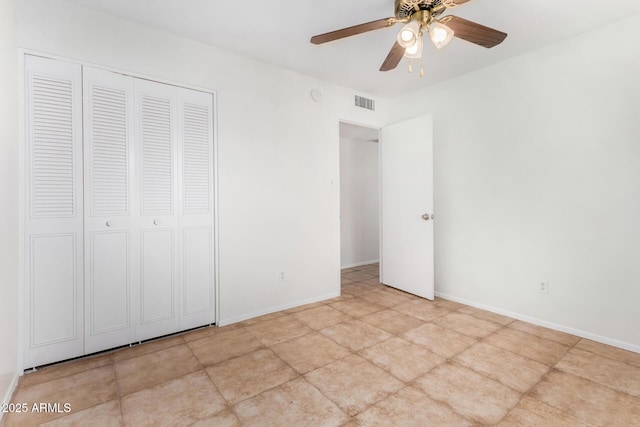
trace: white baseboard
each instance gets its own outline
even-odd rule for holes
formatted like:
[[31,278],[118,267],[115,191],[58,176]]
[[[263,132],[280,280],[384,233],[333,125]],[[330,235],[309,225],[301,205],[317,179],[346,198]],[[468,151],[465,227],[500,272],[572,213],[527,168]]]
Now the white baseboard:
[[[1,402],[2,403],[10,403],[12,399],[18,383],[20,375],[17,372],[13,377],[13,378],[8,388],[5,393]],[[0,426],[4,425],[2,421],[4,414],[1,410],[0,412]]]
[[378,263],[379,261],[379,259],[373,259],[375,260],[370,260],[347,265],[341,266],[341,269],[351,268],[358,267],[371,264]]
[[637,353],[640,353],[640,345],[638,345],[602,336],[585,331],[547,321],[487,305],[466,299],[444,293],[436,292],[436,296],[444,299],[449,300],[492,312],[530,323],[540,326],[566,333],[619,348]]
[[303,305],[310,304],[334,298],[341,296],[339,292],[332,293],[307,299],[296,301],[279,306],[271,307],[242,315],[221,319],[220,318],[219,326],[224,326],[235,323],[261,316],[297,307]]

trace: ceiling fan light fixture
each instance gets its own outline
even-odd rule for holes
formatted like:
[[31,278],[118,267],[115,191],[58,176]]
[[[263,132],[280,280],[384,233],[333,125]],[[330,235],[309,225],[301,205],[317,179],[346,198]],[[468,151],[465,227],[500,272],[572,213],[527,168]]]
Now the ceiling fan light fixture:
[[425,31],[429,32],[429,36],[436,47],[440,49],[447,45],[454,36],[485,48],[492,48],[503,42],[508,35],[503,32],[453,15],[441,16],[448,8],[458,6],[470,0],[395,0],[395,11],[393,16],[343,28],[311,37],[310,42],[317,45],[389,27],[399,23],[403,25],[400,32],[396,34],[396,39],[379,70],[385,72],[395,69],[404,57],[413,57],[422,58],[423,39],[418,42]]
[[429,35],[431,40],[436,48],[440,49],[444,47],[449,44],[452,39],[454,35],[454,31],[450,28],[442,23],[436,20],[434,20],[429,27]]
[[416,41],[419,37],[420,28],[420,24],[416,21],[412,21],[403,26],[403,27],[398,34],[397,38],[398,44],[404,48],[408,48],[416,43]]
[[404,56],[411,59],[419,59],[422,57],[423,49],[423,40],[420,34],[418,36],[414,43],[406,48]]

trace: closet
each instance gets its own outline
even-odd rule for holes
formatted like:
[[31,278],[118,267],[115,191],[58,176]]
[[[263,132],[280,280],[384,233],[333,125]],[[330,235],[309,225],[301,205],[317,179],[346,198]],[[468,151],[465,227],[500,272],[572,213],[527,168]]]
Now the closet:
[[25,235],[26,334],[25,367],[31,367],[92,353],[215,322],[214,261],[213,98],[212,94],[79,65],[27,55],[25,62],[26,186]]

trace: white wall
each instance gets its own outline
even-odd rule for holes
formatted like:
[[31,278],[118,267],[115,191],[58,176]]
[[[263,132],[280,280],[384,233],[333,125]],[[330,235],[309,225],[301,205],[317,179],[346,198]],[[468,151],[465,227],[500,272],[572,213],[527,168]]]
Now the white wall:
[[19,196],[17,180],[18,174],[18,86],[18,57],[16,48],[15,17],[15,0],[0,0],[0,237],[0,387],[0,398],[3,402],[8,401],[17,377],[19,348],[18,331],[18,258]]
[[[509,313],[640,352],[640,224],[640,15],[617,23],[457,78],[392,102],[393,122],[421,113],[434,113],[435,141],[435,211],[436,291],[448,297]],[[550,285],[549,295],[537,294],[537,284],[547,280]]]
[[341,253],[341,268],[345,268],[377,262],[379,258],[379,164],[378,143],[369,141],[340,138],[340,219]]
[[[338,196],[339,162],[338,127],[340,119],[381,127],[386,119],[385,99],[377,99],[378,112],[353,108],[353,92],[193,41],[59,0],[20,0],[18,46],[68,58],[217,91],[219,159],[219,237],[220,311],[223,324],[286,307],[339,294],[339,216]],[[314,103],[309,95],[312,88],[318,88],[323,94],[322,102]]]

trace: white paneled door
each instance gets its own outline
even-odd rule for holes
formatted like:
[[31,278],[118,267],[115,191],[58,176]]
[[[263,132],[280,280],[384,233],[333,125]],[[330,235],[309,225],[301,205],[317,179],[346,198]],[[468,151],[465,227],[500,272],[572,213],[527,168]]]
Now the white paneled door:
[[101,70],[85,67],[83,71],[84,83],[84,128],[85,236],[85,284],[86,296],[85,311],[86,315],[85,334],[86,352],[90,353],[130,343],[136,340],[135,320],[133,307],[139,264],[135,255],[139,250],[137,231],[139,227],[136,212],[136,198],[134,192],[134,175],[135,159],[133,131],[134,116],[133,101],[133,80],[129,77]]
[[431,116],[423,116],[382,128],[380,145],[381,171],[381,282],[385,284],[428,299],[434,299],[433,200],[433,133]]
[[214,309],[214,233],[213,164],[210,160],[213,156],[213,146],[211,142],[213,137],[213,100],[211,94],[181,88],[179,100],[180,136],[179,140],[180,166],[180,201],[180,265],[182,288],[180,318],[182,328],[190,328],[209,323]]
[[177,102],[176,87],[134,78],[135,108],[137,118],[135,122],[137,147],[136,184],[138,229],[140,270],[136,278],[137,286],[136,294],[139,307],[139,314],[137,336],[141,340],[163,335],[179,330],[177,252],[178,247],[177,176]]
[[27,158],[28,217],[26,222],[28,345],[25,355],[25,366],[36,366],[132,343],[215,322],[214,283],[214,230],[213,95],[97,69],[27,56],[28,153]]
[[56,360],[62,360],[82,355],[84,351],[83,320],[83,240],[82,153],[82,115],[81,103],[82,91],[81,66],[57,62],[30,56],[25,61],[25,191],[25,267],[24,275],[26,314],[25,367],[31,367]]

